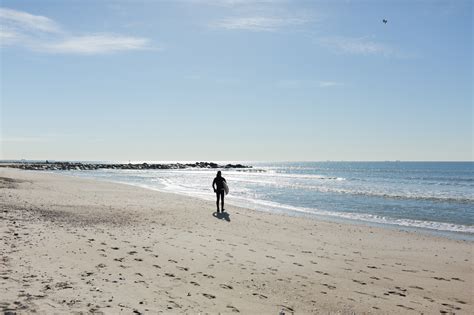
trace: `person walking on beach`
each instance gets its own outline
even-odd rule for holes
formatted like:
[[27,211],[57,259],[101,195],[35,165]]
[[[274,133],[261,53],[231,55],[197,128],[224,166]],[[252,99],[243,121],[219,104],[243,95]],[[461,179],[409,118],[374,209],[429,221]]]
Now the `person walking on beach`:
[[224,181],[226,184],[226,182],[225,178],[221,176],[221,171],[218,171],[216,176],[213,181],[212,186],[216,195],[216,199],[217,213],[219,213],[219,198],[221,201],[221,205],[222,213],[224,210],[224,195],[225,197]]

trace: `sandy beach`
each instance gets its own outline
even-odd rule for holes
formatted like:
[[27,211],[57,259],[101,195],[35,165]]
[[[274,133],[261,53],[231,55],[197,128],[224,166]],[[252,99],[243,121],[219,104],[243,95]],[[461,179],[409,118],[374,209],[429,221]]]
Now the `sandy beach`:
[[473,243],[468,241],[450,239],[412,232],[291,217],[228,206],[225,214],[217,215],[212,202],[130,186],[45,173],[0,168],[0,310],[21,313],[48,313],[101,312],[109,314],[211,313],[277,314],[282,310],[287,314],[417,313],[434,314],[445,313],[472,314],[474,290]]

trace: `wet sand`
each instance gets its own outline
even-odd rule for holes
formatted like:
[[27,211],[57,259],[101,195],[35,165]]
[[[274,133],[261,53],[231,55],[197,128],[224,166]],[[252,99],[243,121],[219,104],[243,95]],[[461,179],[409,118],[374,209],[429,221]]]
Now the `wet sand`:
[[473,242],[454,240],[417,233],[356,225],[318,221],[260,212],[229,206],[223,216],[214,213],[215,203],[123,185],[30,171],[0,169],[0,311],[56,313],[101,312],[110,314],[155,313],[219,313],[276,314],[283,309],[286,314],[325,313],[443,313],[472,314],[474,290]]

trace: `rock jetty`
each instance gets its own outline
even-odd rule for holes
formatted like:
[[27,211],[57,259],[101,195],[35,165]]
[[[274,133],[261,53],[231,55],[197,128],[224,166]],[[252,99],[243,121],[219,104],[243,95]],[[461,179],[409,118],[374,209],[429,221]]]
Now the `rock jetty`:
[[17,168],[27,170],[86,170],[109,169],[139,170],[160,169],[182,169],[191,168],[214,169],[220,168],[223,169],[244,169],[253,168],[250,166],[239,164],[229,164],[221,165],[211,162],[204,162],[188,163],[184,164],[180,163],[162,164],[147,164],[149,163],[134,164],[130,163],[126,164],[110,164],[71,162],[47,162],[39,162],[11,163],[0,166],[6,167]]

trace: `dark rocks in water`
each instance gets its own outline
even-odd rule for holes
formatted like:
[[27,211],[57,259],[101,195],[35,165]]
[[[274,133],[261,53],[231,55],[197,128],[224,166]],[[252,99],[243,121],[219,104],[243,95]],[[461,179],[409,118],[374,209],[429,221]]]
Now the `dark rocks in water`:
[[253,167],[240,164],[230,164],[222,165],[212,162],[200,162],[183,164],[181,163],[159,164],[150,164],[146,163],[138,164],[134,164],[130,163],[126,164],[111,164],[70,162],[56,162],[46,161],[45,163],[39,162],[15,163],[11,163],[4,165],[0,165],[0,167],[9,167],[27,170],[86,170],[109,169],[145,170],[152,169],[175,169],[198,168],[217,169],[215,168],[236,169],[248,169]]
[[225,164],[225,168],[247,168],[247,167],[241,164],[234,164],[236,165],[231,164],[227,164],[226,166]]

